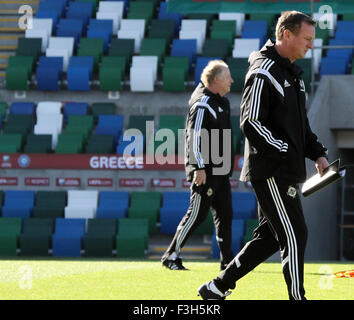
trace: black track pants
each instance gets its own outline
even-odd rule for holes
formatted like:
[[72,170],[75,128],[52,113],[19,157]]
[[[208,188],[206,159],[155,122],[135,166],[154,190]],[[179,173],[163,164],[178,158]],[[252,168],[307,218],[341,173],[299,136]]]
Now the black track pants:
[[220,256],[221,266],[225,267],[234,257],[231,247],[231,243],[232,237],[231,232],[232,220],[233,216],[231,190],[229,178],[224,176],[208,176],[206,184],[198,187],[193,183],[191,190],[190,205],[185,215],[180,222],[173,239],[169,247],[162,257],[162,261],[168,258],[168,256],[175,251],[178,255],[192,232],[206,219],[210,208],[211,209],[216,230],[216,234],[220,251]]
[[252,240],[247,243],[222,273],[214,280],[217,286],[222,290],[226,290],[235,288],[235,282],[257,266],[280,249],[284,277],[288,288],[289,299],[294,300],[300,300],[305,299],[305,293],[303,282],[304,255],[307,238],[307,229],[303,215],[301,202],[299,197],[297,185],[282,179],[272,177],[266,180],[256,181],[252,182],[258,201],[258,211],[259,225],[254,231]]

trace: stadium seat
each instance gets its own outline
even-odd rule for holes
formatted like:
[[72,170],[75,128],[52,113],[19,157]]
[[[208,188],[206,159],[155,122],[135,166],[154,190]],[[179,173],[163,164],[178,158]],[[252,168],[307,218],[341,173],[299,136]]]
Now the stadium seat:
[[58,257],[80,257],[82,248],[83,237],[85,233],[86,225],[86,219],[78,218],[56,218],[55,223],[55,231],[52,237],[52,246],[53,256]]
[[33,213],[32,216],[36,218],[57,218],[64,217],[64,209],[67,203],[67,191],[40,191],[42,190],[36,192],[36,198],[35,205],[33,209]]
[[69,118],[70,115],[87,115],[88,113],[88,103],[86,102],[66,102],[63,108],[64,122],[67,122]]
[[148,235],[148,231],[149,227],[148,224],[147,219],[126,219],[120,218],[118,225],[118,233],[116,239],[117,258],[143,258],[145,255],[145,250],[147,249]]
[[83,35],[86,31],[86,27],[84,26],[83,21],[79,19],[65,18],[61,18],[58,24],[57,23],[56,37],[63,37],[72,38],[73,40],[73,48],[75,52],[77,48],[79,40]]
[[166,91],[172,91],[170,92],[178,91],[180,92],[185,90],[186,82],[188,80],[189,62],[188,57],[175,57],[167,56],[164,61],[164,65],[162,71],[163,90]]
[[150,92],[154,91],[154,86],[157,79],[158,67],[158,56],[132,56],[132,65],[130,69],[130,87],[132,92]]
[[[84,57],[93,57],[93,72],[97,73],[99,64],[104,53],[105,47],[105,39],[99,37],[95,35],[89,36],[89,32],[88,34],[88,38],[83,38],[85,37],[80,38],[79,46],[77,56]],[[108,43],[107,45],[107,51],[108,49]]]
[[205,38],[203,38],[203,31],[199,30],[180,30],[179,35],[179,39],[182,40],[195,40],[196,42],[196,52],[199,56],[202,52],[202,49],[204,44]]
[[89,91],[90,89],[91,82],[94,69],[94,56],[86,56],[82,57],[76,56],[71,56],[67,72],[67,76],[68,90],[73,91]]
[[[4,134],[21,134],[21,142],[25,141],[25,137],[33,130],[33,125],[34,119],[33,115],[29,114],[9,114],[9,115],[5,124],[3,131]],[[22,143],[21,146],[22,148]]]
[[87,32],[87,38],[94,39],[99,39],[103,40],[103,51],[105,54],[108,53],[109,46],[110,42],[112,36],[113,22],[112,20],[92,19],[91,18],[89,28]]
[[160,65],[166,53],[167,45],[166,40],[161,38],[143,38],[141,44],[140,55],[143,56],[157,56],[158,58],[158,66]]
[[85,153],[100,154],[109,154],[114,152],[114,135],[94,134],[90,135],[88,139],[85,149]]
[[100,191],[99,202],[97,209],[97,218],[116,218],[114,219],[124,218],[127,216],[129,205],[129,193],[121,191]]
[[241,38],[239,39],[234,39],[234,48],[232,52],[232,57],[235,58],[247,58],[247,60],[249,56],[252,51],[256,51],[260,49],[260,40],[258,39],[245,39]]
[[11,133],[6,134],[3,133],[0,137],[0,153],[16,153],[21,152],[23,143],[23,137],[21,134]]
[[65,128],[65,133],[78,134],[82,134],[84,137],[84,144],[91,133],[93,129],[94,122],[94,118],[93,115],[69,115],[67,124]]
[[126,58],[126,63],[129,64],[134,53],[135,44],[134,39],[126,39],[112,38],[111,43],[109,51],[109,56],[122,56]]
[[41,56],[39,60],[38,66],[36,70],[36,85],[38,90],[49,91],[58,91],[61,83],[64,64],[64,57],[47,57]]
[[229,49],[232,47],[234,40],[236,32],[236,21],[230,20],[213,20],[210,32],[210,38],[213,39],[222,39],[227,40],[228,45]]
[[174,20],[170,19],[172,20],[167,19],[165,20],[153,19],[151,22],[150,27],[148,33],[149,38],[165,39],[166,43],[169,47],[171,43],[175,33],[175,24]]
[[68,198],[67,205],[64,210],[64,214],[65,218],[95,218],[96,214],[96,211],[98,203],[98,191],[92,190],[68,190]]
[[233,193],[232,194],[232,203],[234,215],[234,219],[248,219],[255,218],[256,214],[257,206],[257,201],[255,196],[254,193],[248,192],[235,192]]
[[233,92],[237,92],[241,93],[243,89],[245,80],[245,77],[249,66],[248,59],[249,58],[238,58],[228,57],[226,61],[229,66],[230,72],[232,77],[234,81],[231,86],[231,91]]
[[143,19],[145,20],[147,25],[149,24],[154,14],[154,9],[155,6],[153,2],[147,1],[131,1],[128,8],[127,17],[129,19]]
[[27,153],[50,153],[52,150],[52,136],[49,134],[28,134],[26,140],[26,142],[24,148],[24,152]]
[[205,40],[202,50],[201,56],[208,57],[219,57],[224,60],[225,60],[227,56],[229,56],[230,52],[229,51],[229,46],[230,48],[228,41],[225,39],[215,39],[209,38]]
[[161,233],[164,234],[173,235],[176,231],[176,229],[183,216],[185,215],[189,206],[190,196],[190,192],[162,192],[162,204],[160,210],[160,225]]
[[128,211],[128,218],[141,219],[148,219],[149,229],[149,234],[155,234],[158,232],[157,225],[156,225],[160,207],[161,203],[161,192],[131,192],[131,200],[130,207]]
[[172,43],[171,53],[171,57],[188,57],[189,61],[189,69],[191,69],[196,59],[197,53],[197,40],[195,39],[174,39]]
[[49,256],[49,250],[51,247],[51,237],[53,232],[54,226],[54,220],[50,218],[35,218],[31,217],[33,218],[24,219],[23,226],[23,231],[19,238],[19,246],[21,251],[21,256]]
[[335,75],[346,74],[348,70],[348,65],[346,61],[343,58],[339,57],[323,57],[320,69],[320,78],[324,75]]
[[102,114],[98,115],[98,120],[97,125],[95,129],[95,134],[104,134],[113,135],[114,137],[114,141],[116,144],[119,138],[119,137],[122,133],[123,127],[123,117],[122,115],[110,114]]
[[27,218],[31,217],[35,201],[35,192],[28,190],[5,190],[4,204],[2,208],[2,217],[12,217]]
[[87,231],[83,238],[83,244],[85,252],[85,256],[90,257],[112,257],[115,241],[114,242],[117,232],[117,219],[88,219],[87,224]]
[[0,220],[0,256],[17,256],[18,239],[21,233],[22,227],[22,218],[11,218],[1,217]]
[[245,20],[242,32],[242,38],[246,39],[251,39],[255,38],[259,39],[260,43],[259,44],[261,48],[267,40],[268,32],[268,25],[267,21],[263,20]]
[[35,103],[33,102],[12,102],[9,108],[9,113],[12,114],[17,114],[34,115],[35,109]]
[[36,60],[37,60],[41,53],[42,47],[42,39],[40,38],[19,38],[18,41],[18,45],[16,51],[16,55],[19,56],[31,56]]
[[124,80],[125,73],[127,68],[126,57],[122,56],[121,57],[109,56],[103,56],[99,70],[99,74],[100,90],[107,91],[119,91],[122,89],[122,85]]
[[28,90],[31,76],[33,69],[34,69],[35,59],[33,56],[10,56],[8,61],[8,66],[6,69],[6,90]]
[[87,26],[89,21],[90,17],[92,17],[93,11],[94,10],[92,2],[84,1],[86,2],[76,1],[71,1],[68,3],[68,7],[66,13],[66,18],[73,19],[77,19],[82,20],[84,26]]

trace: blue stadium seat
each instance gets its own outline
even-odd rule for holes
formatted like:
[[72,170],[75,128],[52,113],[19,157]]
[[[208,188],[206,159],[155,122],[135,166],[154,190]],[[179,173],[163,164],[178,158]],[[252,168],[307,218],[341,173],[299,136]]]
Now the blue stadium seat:
[[10,105],[9,112],[10,110],[10,114],[21,114],[34,115],[35,109],[35,104],[32,102],[14,102]]
[[55,12],[58,18],[62,17],[64,13],[66,3],[65,3],[62,1],[55,1],[43,0],[45,1],[40,1],[38,5],[38,12]]
[[53,256],[60,257],[77,257],[81,256],[81,251],[82,247],[83,237],[85,233],[86,223],[86,219],[76,218],[56,218],[55,227],[55,231],[52,237]]
[[128,210],[129,206],[129,199],[130,195],[129,192],[119,191],[101,191],[99,197],[99,202],[96,213],[96,218],[123,218],[127,217]]
[[68,117],[71,115],[87,115],[88,111],[88,103],[84,102],[69,102],[65,104],[65,105],[63,113],[64,113],[64,121],[68,121]]
[[77,91],[90,91],[90,81],[92,77],[94,62],[94,58],[90,56],[81,57],[71,56],[69,64],[67,74],[68,90]]
[[101,134],[114,135],[114,142],[117,143],[121,134],[122,134],[123,126],[123,116],[121,115],[99,115],[98,118],[98,122],[95,131],[96,134]]
[[68,7],[66,14],[66,17],[70,19],[78,19],[82,20],[85,29],[87,27],[89,20],[92,16],[93,12],[93,3],[88,1],[89,2],[74,1],[70,1]]
[[[354,51],[354,49],[353,49],[347,48],[349,49],[329,49],[328,48],[326,57],[339,58],[343,59],[348,67],[349,69],[349,63],[351,62]],[[354,40],[350,39],[330,39],[329,41],[329,45],[331,46],[350,45],[354,45]],[[321,63],[323,64],[323,59]]]
[[37,89],[45,91],[54,91],[59,90],[59,87],[62,76],[63,68],[63,57],[50,57],[40,56],[38,66],[36,70],[36,75]]
[[87,33],[87,37],[90,38],[102,38],[104,41],[104,52],[107,53],[109,48],[110,41],[112,36],[113,28],[113,20],[99,19],[90,19]]
[[73,37],[74,39],[74,48],[76,49],[78,45],[79,41],[79,40],[83,35],[86,30],[85,30],[83,21],[79,19],[75,19],[63,18],[64,19],[60,19],[59,23],[57,25],[56,37]]
[[189,67],[191,70],[192,66],[192,65],[195,61],[197,54],[197,40],[195,39],[174,39],[172,44],[171,53],[170,55],[174,57],[188,57],[189,59]]
[[160,226],[162,234],[174,234],[178,225],[182,218],[186,213],[189,206],[190,196],[190,192],[164,192],[162,195],[162,205],[160,209]]
[[340,57],[324,57],[321,62],[320,73],[320,78],[324,75],[337,75],[346,74],[348,69],[348,65],[346,61]]
[[[243,239],[245,232],[245,220],[241,219],[233,219],[232,224],[232,242],[231,246],[234,254],[235,256],[242,248],[243,243]],[[216,234],[214,230],[214,233],[212,243],[212,257],[216,259],[220,259],[220,252],[216,239]]]
[[232,192],[232,197],[233,215],[234,219],[248,219],[255,218],[256,214],[257,206],[257,201],[255,196],[254,193],[248,192],[234,192],[233,194]]
[[199,84],[200,80],[201,74],[204,68],[205,68],[209,61],[216,59],[220,59],[220,57],[199,57],[201,56],[197,57],[195,71],[194,75],[195,85],[196,86]]
[[30,190],[7,190],[4,194],[4,204],[2,208],[2,217],[16,217],[27,218],[31,216],[33,209],[35,201],[35,192]]
[[245,20],[242,33],[242,38],[248,38],[246,39],[255,38],[259,38],[260,40],[260,47],[262,47],[266,41],[267,40],[268,26],[268,22],[264,20]]

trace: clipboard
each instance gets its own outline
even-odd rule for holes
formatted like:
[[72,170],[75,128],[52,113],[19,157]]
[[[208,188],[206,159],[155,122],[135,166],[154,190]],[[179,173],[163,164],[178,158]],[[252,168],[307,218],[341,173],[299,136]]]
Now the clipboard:
[[322,178],[318,173],[314,175],[307,180],[305,182],[302,187],[301,191],[304,197],[306,197],[323,188],[327,186],[332,183],[341,179],[345,176],[346,172],[346,167],[340,167],[340,158],[331,163],[325,170],[324,168]]

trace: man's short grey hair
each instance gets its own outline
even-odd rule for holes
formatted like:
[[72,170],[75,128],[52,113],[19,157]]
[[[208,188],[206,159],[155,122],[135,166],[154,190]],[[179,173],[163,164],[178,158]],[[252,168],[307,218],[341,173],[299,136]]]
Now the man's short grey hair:
[[210,86],[214,79],[222,74],[222,72],[229,66],[222,60],[211,60],[203,70],[201,76],[201,80],[206,87]]

